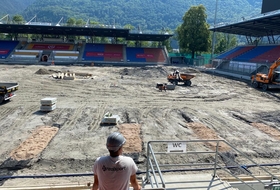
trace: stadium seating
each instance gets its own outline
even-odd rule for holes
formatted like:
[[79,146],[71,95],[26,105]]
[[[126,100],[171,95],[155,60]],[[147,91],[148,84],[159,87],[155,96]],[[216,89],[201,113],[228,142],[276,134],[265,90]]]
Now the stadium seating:
[[19,43],[19,41],[8,41],[0,40],[0,59],[6,59],[16,47]]
[[250,62],[264,62],[271,63],[278,59],[280,56],[279,51],[280,53],[280,47],[279,45],[277,46],[273,46],[273,48],[258,56],[257,56],[250,60]]
[[230,50],[223,53],[216,57],[216,59],[227,59],[227,55],[228,56],[236,52],[241,49],[243,48],[241,46],[237,46],[239,47],[236,47]]
[[15,61],[16,60],[25,61],[25,60],[29,61],[30,59],[30,61],[39,60],[40,56],[41,56],[43,51],[41,50],[15,50],[13,54],[11,55],[11,59]]
[[79,51],[52,51],[52,52],[49,57],[48,59],[49,63],[51,61],[74,61],[78,60],[79,55]]
[[161,48],[144,48],[144,50],[145,54],[150,55],[154,55],[152,56],[153,57],[149,56],[146,58],[146,62],[154,62],[161,63],[159,62],[163,63],[166,62],[163,51]]
[[215,58],[218,59],[227,59],[229,60],[234,58],[247,52],[248,51],[249,51],[254,48],[256,47],[254,46],[240,46],[233,48],[233,49],[222,54]]
[[235,61],[250,62],[250,60],[251,60],[256,57],[269,51],[276,47],[277,46],[254,46],[256,47],[252,49],[241,55],[234,58],[232,59]]
[[73,51],[74,49],[74,44],[72,43],[58,43],[60,44],[56,43],[29,43],[26,47],[25,49],[28,50],[43,50],[54,51],[52,50],[61,51]]
[[163,62],[161,63],[166,62],[164,54],[162,49],[160,48],[142,48],[128,47],[126,48],[127,62]]
[[227,55],[227,59],[232,59],[249,51],[255,48],[255,46],[245,46],[243,47],[237,51],[234,52],[228,56]]
[[115,62],[119,62],[123,61],[123,45],[121,44],[95,44],[89,43],[85,45],[85,47],[82,59],[85,61],[102,61]]
[[142,48],[138,48],[128,47],[126,48],[127,62],[146,62],[146,59],[144,53],[144,49]]

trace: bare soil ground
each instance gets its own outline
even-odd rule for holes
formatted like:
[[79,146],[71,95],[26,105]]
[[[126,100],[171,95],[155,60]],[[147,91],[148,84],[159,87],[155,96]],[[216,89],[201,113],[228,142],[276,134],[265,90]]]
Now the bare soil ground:
[[[42,66],[0,65],[0,82],[19,82],[19,90],[16,92],[17,96],[10,101],[0,105],[0,175],[5,176],[53,174],[90,173],[95,160],[99,156],[108,154],[105,145],[107,135],[114,131],[121,131],[127,139],[124,153],[133,157],[141,171],[145,171],[147,142],[153,140],[169,140],[224,139],[252,159],[260,164],[279,163],[280,148],[279,144],[280,136],[280,129],[279,125],[280,115],[279,105],[280,91],[275,90],[264,92],[251,88],[248,82],[235,80],[205,73],[193,68],[181,67],[177,69],[184,73],[195,73],[196,77],[192,79],[192,87],[177,85],[175,90],[159,91],[156,87],[156,83],[165,83],[167,74],[171,73],[175,67],[171,66],[137,67],[114,67]],[[92,182],[92,176],[85,177],[34,179],[13,179],[0,181],[2,186],[11,186],[37,184],[51,184]],[[50,112],[40,112],[40,100],[47,97],[57,97],[57,108]],[[103,115],[108,112],[120,116],[121,120],[118,125],[100,125]],[[57,74],[59,71],[76,73],[76,80],[67,80],[55,79],[53,74]],[[220,145],[221,151],[230,152],[230,148],[226,145]],[[206,144],[205,149],[213,149],[213,144]],[[276,165],[271,171],[279,171]],[[85,73],[89,73],[88,78]]]

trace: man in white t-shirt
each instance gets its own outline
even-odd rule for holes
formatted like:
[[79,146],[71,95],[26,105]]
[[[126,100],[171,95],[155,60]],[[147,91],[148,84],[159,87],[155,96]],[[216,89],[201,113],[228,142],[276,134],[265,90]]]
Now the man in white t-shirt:
[[93,167],[94,177],[94,182],[92,190],[129,190],[129,182],[134,189],[135,190],[140,190],[141,186],[139,185],[136,177],[137,167],[132,158],[122,155],[123,150],[123,146],[126,141],[122,134],[118,133],[119,132],[115,132],[108,136],[106,145],[109,152],[111,156],[104,156],[97,158]]

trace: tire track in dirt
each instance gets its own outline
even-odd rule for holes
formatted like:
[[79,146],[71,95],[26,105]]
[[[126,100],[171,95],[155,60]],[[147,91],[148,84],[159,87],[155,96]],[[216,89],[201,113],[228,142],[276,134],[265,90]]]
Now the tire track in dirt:
[[[16,133],[18,128],[21,126],[27,125],[28,127],[28,123],[32,120],[29,119],[32,118],[36,117],[36,115],[33,116],[34,112],[35,113],[37,106],[31,106],[24,108],[10,109],[10,111],[5,113],[10,115],[8,115],[8,117],[0,119],[5,123],[5,124],[1,126],[1,131],[5,131],[8,127],[10,132],[11,129],[13,129],[17,130],[12,133]],[[26,121],[29,120],[28,122]]]
[[153,107],[154,106],[145,106],[140,109],[142,110],[140,114],[141,114],[140,117],[141,118],[147,118],[148,115]]
[[79,118],[82,113],[83,110],[86,105],[86,103],[84,103],[81,105],[76,109],[75,110],[71,117],[69,119],[70,122],[66,125],[65,124],[64,128],[70,128],[76,125],[74,124],[76,123],[78,118]]
[[[230,143],[234,145],[236,145],[240,143],[243,143],[246,138],[246,134],[242,133],[238,127],[239,126],[241,125],[240,121],[231,118],[230,114],[221,110],[217,110],[217,114],[214,115],[210,113],[210,115],[206,115],[202,116],[201,114],[197,116],[200,121],[200,122],[204,123],[211,128],[216,131],[218,135],[222,138],[226,140]],[[219,127],[219,126],[223,126],[224,127]],[[234,133],[232,132],[235,131]]]
[[103,102],[98,105],[96,117],[93,120],[93,121],[88,128],[89,131],[93,131],[99,128],[100,126],[100,124],[104,116],[106,108],[107,108],[107,104],[104,102]]
[[16,112],[18,111],[18,107],[4,107],[2,104],[0,111],[0,120],[5,120],[3,119],[7,118],[7,115],[11,115]]
[[[199,120],[216,131],[218,135],[235,147],[238,147],[238,150],[247,154],[251,156],[264,157],[267,155],[272,155],[274,151],[272,147],[266,149],[265,154],[262,147],[267,146],[275,146],[276,142],[272,142],[268,139],[266,135],[262,135],[261,133],[267,133],[259,129],[255,129],[254,128],[251,123],[250,118],[248,118],[243,114],[239,114],[235,112],[229,112],[225,110],[219,110],[218,113],[220,114],[212,114],[208,117],[198,116]],[[248,149],[248,147],[254,147],[253,150]],[[267,142],[264,146],[263,142]],[[258,130],[261,132],[256,131]]]
[[[241,135],[238,135],[231,132],[233,131],[237,131],[235,132],[239,133],[239,129],[233,130],[237,127],[235,126],[240,126],[240,122],[235,122],[231,120],[231,122],[225,122],[228,121],[230,116],[225,113],[217,111],[222,114],[220,114],[216,117],[217,113],[213,115],[210,111],[204,110],[198,110],[188,109],[188,113],[195,117],[197,121],[192,121],[187,124],[189,125],[193,125],[190,123],[197,123],[198,126],[206,127],[208,129],[207,130],[211,130],[209,133],[209,137],[207,137],[208,134],[206,133],[202,135],[204,138],[211,139],[211,138],[216,139],[223,139],[227,141],[233,145],[237,146],[243,143],[243,139],[246,137],[237,137]],[[224,151],[229,149],[224,147]],[[206,130],[202,130],[201,130],[202,132]],[[197,129],[200,130],[200,128]]]
[[42,117],[41,120],[43,121],[44,125],[55,126],[59,128],[64,127],[64,125],[68,125],[69,122],[71,122],[70,119],[72,117],[73,113],[73,109],[69,108],[57,108],[53,112],[47,113],[49,114],[45,116],[47,117]]
[[280,141],[280,131],[272,127],[262,123],[250,123],[250,126],[251,124],[254,128],[255,127],[264,133],[268,135],[278,141]]
[[[34,106],[36,105],[27,107],[27,109],[22,109],[22,110],[18,117],[15,121],[10,127],[12,128],[16,128],[16,127],[21,125],[27,123],[27,119],[28,120],[30,120],[30,118],[34,113],[38,112],[38,107],[40,106]],[[28,121],[29,122],[31,121]]]

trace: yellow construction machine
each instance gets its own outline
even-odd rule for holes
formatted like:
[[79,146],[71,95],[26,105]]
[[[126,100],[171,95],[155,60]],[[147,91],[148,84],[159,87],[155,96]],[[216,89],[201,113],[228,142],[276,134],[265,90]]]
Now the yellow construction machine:
[[251,85],[255,88],[262,88],[263,91],[265,91],[269,89],[270,88],[280,88],[280,71],[276,71],[276,69],[280,64],[280,58],[277,59],[279,60],[277,60],[271,65],[269,69],[268,74],[260,73],[256,73],[256,74],[251,76]]

